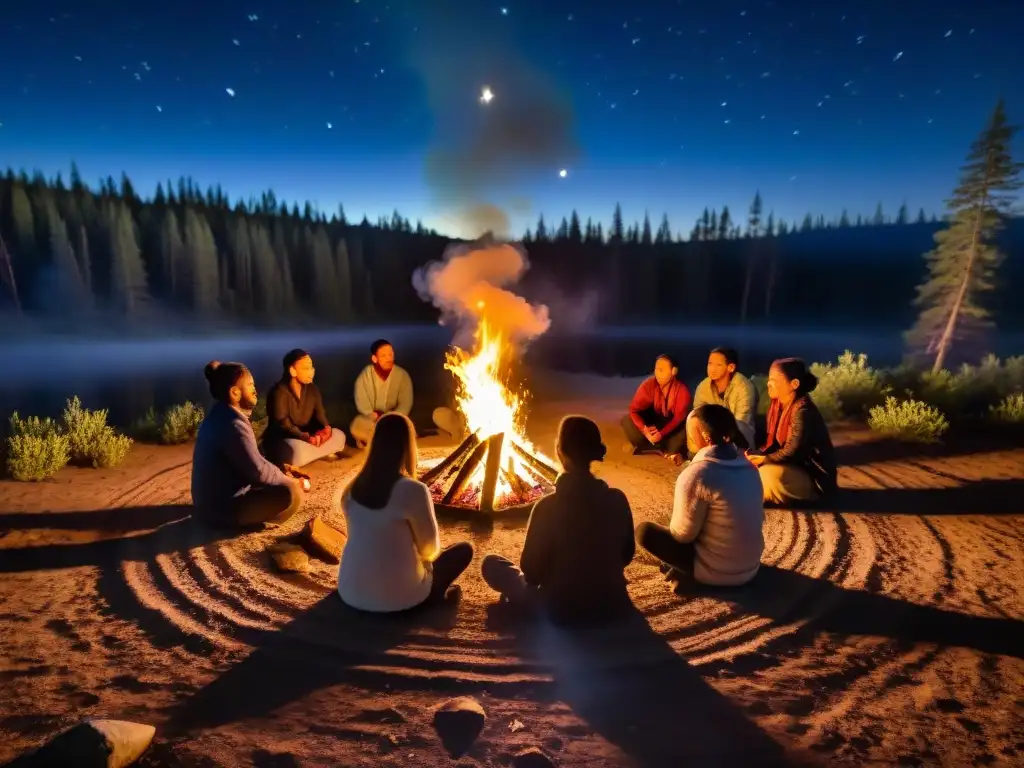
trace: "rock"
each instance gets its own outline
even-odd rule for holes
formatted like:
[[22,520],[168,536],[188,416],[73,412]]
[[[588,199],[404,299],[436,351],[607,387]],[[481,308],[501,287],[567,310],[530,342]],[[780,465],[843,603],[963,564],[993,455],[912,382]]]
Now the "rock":
[[309,545],[310,549],[314,554],[331,563],[339,563],[346,538],[345,534],[326,523],[318,516],[314,516],[304,529],[304,536]]
[[536,747],[530,747],[515,754],[513,758],[513,766],[516,768],[554,768],[554,763],[542,750]]
[[277,568],[284,572],[308,573],[310,569],[310,561],[309,556],[303,548],[297,544],[286,542],[281,542],[271,546],[268,550]]
[[483,729],[486,719],[485,711],[476,699],[469,697],[458,697],[446,701],[435,710],[433,724],[441,740],[443,746],[452,758],[459,758],[468,751]]
[[151,744],[155,734],[155,727],[148,725],[118,720],[92,719],[83,722],[59,734],[32,754],[26,756],[12,764],[20,766],[45,766],[49,768],[122,768],[136,762]]

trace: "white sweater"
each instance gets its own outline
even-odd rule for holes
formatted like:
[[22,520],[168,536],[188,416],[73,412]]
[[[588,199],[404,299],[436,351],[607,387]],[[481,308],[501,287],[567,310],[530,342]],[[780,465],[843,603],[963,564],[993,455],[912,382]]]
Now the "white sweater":
[[342,554],[338,577],[338,593],[348,606],[371,612],[392,612],[411,608],[423,602],[429,595],[432,585],[432,571],[430,565],[440,552],[439,530],[429,489],[422,482],[403,476],[396,483],[387,504],[381,509],[368,509],[346,495],[339,501],[347,523],[347,538]]
[[731,447],[718,448],[709,446],[699,451],[677,478],[670,529],[673,537],[680,542],[693,542],[696,550],[694,574],[697,581],[705,584],[726,586],[745,584],[757,574],[764,545],[762,528],[764,517],[762,485],[758,470],[741,454]]

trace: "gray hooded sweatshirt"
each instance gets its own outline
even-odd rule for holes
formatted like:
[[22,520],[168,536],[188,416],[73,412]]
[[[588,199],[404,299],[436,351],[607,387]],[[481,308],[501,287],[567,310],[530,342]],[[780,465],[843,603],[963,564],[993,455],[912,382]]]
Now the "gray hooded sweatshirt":
[[764,545],[762,529],[764,516],[762,483],[757,468],[733,447],[728,445],[702,448],[679,476],[675,486],[673,511],[670,526],[673,537],[681,542],[694,544],[696,551],[694,575],[698,582],[711,585],[731,586],[745,584],[757,574]]

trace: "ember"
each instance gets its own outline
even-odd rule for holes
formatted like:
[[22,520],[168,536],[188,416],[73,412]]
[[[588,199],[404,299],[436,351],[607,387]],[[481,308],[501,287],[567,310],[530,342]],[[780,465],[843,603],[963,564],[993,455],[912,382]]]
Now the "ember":
[[430,487],[435,504],[443,507],[478,510],[484,513],[528,506],[551,492],[558,473],[554,463],[537,450],[524,435],[524,397],[511,391],[500,376],[503,361],[512,349],[500,332],[494,331],[482,318],[474,338],[475,351],[472,355],[455,346],[448,354],[445,367],[456,377],[456,400],[471,433],[451,454],[421,474],[421,480]]

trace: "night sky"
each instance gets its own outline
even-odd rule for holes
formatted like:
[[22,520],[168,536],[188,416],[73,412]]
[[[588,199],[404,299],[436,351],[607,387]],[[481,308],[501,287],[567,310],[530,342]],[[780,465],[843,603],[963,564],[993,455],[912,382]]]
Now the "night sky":
[[[185,0],[169,3],[106,0],[94,3],[5,3],[0,15],[0,162],[53,174],[76,162],[88,182],[125,171],[147,195],[159,180],[187,175],[243,198],[271,187],[281,199],[311,201],[327,212],[343,203],[350,218],[399,211],[444,231],[459,232],[460,211],[475,204],[494,203],[509,213],[518,232],[542,212],[556,220],[574,208],[607,224],[618,200],[628,220],[668,212],[673,228],[688,233],[703,206],[727,206],[741,219],[759,188],[767,209],[790,220],[813,214],[872,213],[878,200],[891,215],[901,203],[939,213],[969,147],[1001,94],[1013,123],[1024,123],[1024,54],[1019,53],[1024,10],[1021,0],[905,0],[730,2],[552,0],[493,3],[476,0],[313,0],[272,4]],[[481,101],[486,86],[495,98]]]

